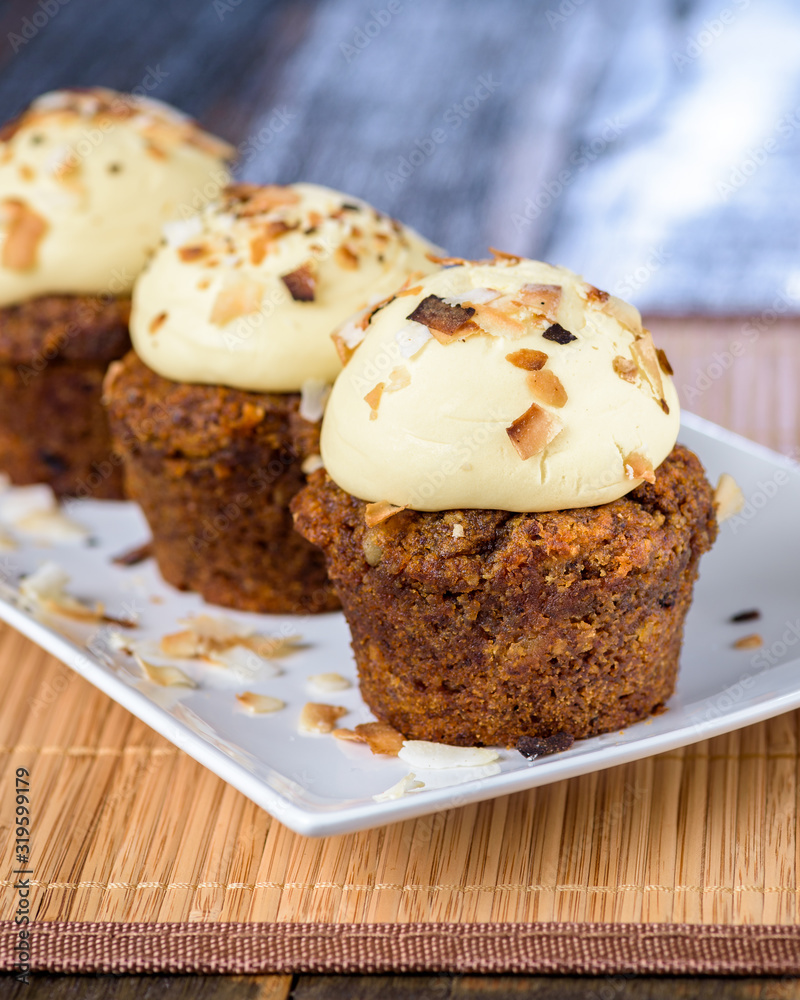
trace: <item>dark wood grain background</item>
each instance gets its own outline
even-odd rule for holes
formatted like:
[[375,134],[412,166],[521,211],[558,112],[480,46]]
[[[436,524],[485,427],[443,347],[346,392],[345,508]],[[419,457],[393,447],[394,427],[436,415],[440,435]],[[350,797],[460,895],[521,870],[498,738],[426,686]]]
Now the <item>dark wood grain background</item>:
[[[39,93],[62,86],[99,84],[143,92],[176,105],[240,147],[239,176],[264,182],[316,181],[359,195],[408,222],[454,254],[483,255],[490,244],[570,266],[655,313],[800,312],[800,186],[797,181],[800,139],[800,5],[789,0],[377,0],[104,0],[5,0],[0,6],[0,118],[11,118]],[[273,977],[226,979],[218,977],[36,977],[30,988],[0,976],[0,997],[376,997],[797,997],[795,980],[603,980],[436,977]]]
[[6,0],[0,8],[0,115],[10,117],[41,91],[64,85],[102,84],[143,91],[181,107],[241,147],[240,175],[254,181],[311,180],[358,194],[408,222],[455,254],[484,255],[489,244],[571,266],[598,284],[626,295],[650,312],[757,313],[774,305],[783,312],[800,311],[800,187],[797,183],[800,137],[800,5],[789,0],[422,0],[105,0]]

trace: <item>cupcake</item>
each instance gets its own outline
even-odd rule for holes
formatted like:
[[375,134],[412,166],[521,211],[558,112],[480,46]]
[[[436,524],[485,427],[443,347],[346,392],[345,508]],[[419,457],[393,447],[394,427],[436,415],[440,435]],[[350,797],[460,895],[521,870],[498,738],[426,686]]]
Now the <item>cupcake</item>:
[[102,380],[109,363],[129,350],[128,320],[132,282],[159,241],[163,222],[181,213],[189,214],[217,194],[230,178],[224,161],[234,153],[229,145],[205,133],[177,111],[157,101],[97,88],[46,93],[0,132],[0,467],[17,483],[48,482],[59,495],[120,498],[122,477],[100,401]]
[[351,314],[366,310],[337,340],[342,357],[348,354],[347,339],[360,335],[372,309],[409,277],[427,274],[435,267],[426,256],[432,245],[366,204],[326,188],[298,183],[289,187],[233,185],[222,198],[187,223],[166,229],[166,238],[135,286],[131,322],[134,352],[110,370],[106,386],[107,405],[117,445],[123,455],[128,493],[141,504],[151,527],[155,554],[163,577],[178,588],[196,590],[209,602],[246,610],[281,613],[320,612],[339,606],[319,551],[293,531],[289,502],[306,481],[306,474],[319,465],[319,425],[328,386],[342,366],[330,332]]
[[712,490],[695,455],[676,443],[680,409],[666,356],[656,349],[635,308],[595,288],[565,269],[499,254],[493,262],[462,262],[438,271],[372,316],[354,353],[333,387],[322,428],[321,449],[324,467],[293,501],[297,530],[322,549],[351,630],[363,698],[376,715],[410,738],[462,745],[514,745],[522,736],[547,737],[560,732],[586,737],[628,725],[658,709],[674,690],[683,628],[701,555],[716,537]]

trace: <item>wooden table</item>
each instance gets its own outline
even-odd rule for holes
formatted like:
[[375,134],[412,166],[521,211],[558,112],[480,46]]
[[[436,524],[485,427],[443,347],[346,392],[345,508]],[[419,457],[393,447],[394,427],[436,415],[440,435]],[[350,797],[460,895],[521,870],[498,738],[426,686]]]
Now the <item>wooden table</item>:
[[[707,152],[676,130],[673,111],[689,108],[703,69],[735,56],[737,38],[749,29],[744,12],[703,47],[703,23],[720,17],[718,0],[689,0],[678,13],[628,0],[562,4],[437,0],[424,6],[409,0],[362,2],[219,0],[199,6],[192,0],[130,4],[114,0],[95,6],[73,0],[42,20],[38,6],[15,0],[0,11],[0,117],[10,117],[39,92],[59,86],[102,84],[144,92],[179,105],[241,148],[241,176],[256,181],[312,180],[358,194],[415,226],[452,252],[481,256],[490,244],[584,269],[590,279],[660,313],[721,312],[754,315],[774,333],[773,313],[797,312],[796,234],[800,220],[800,192],[796,184],[797,130],[779,134],[763,165],[728,197],[698,197],[690,178],[701,173],[710,185],[739,168],[746,151],[733,144],[709,174]],[[470,977],[466,976],[62,977],[35,975],[29,988],[0,976],[0,996],[48,997],[349,998],[369,997],[800,997],[795,979]],[[747,397],[750,431],[788,454],[798,443],[797,394],[788,388],[783,399]],[[699,322],[692,327],[696,348],[684,351],[679,376],[690,386],[730,338],[730,322]],[[780,24],[769,0],[763,0],[757,17],[771,44],[768,56],[753,45],[743,58],[774,83],[786,61]],[[674,157],[674,173],[688,186],[686,212],[659,213],[661,195],[649,169],[664,148]],[[741,139],[767,142],[781,113],[791,110],[791,96],[776,85],[770,93],[763,133],[747,132],[745,119],[732,120],[729,132],[742,128]],[[691,407],[713,418],[724,396],[744,384],[741,365],[702,393]],[[665,344],[684,335],[679,321],[661,322]],[[721,109],[699,91],[710,120]],[[746,362],[757,385],[758,352]],[[765,408],[782,407],[780,420],[764,418]],[[702,54],[679,63],[694,41]],[[800,337],[800,327],[780,333]]]

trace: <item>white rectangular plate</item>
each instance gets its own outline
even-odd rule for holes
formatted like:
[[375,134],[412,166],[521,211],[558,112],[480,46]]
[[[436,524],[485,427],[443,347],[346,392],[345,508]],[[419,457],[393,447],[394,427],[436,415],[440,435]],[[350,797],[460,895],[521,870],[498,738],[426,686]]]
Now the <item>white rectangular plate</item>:
[[[268,634],[301,633],[305,646],[279,661],[282,673],[269,679],[247,678],[200,664],[187,669],[199,686],[194,690],[158,687],[143,678],[134,661],[123,653],[89,653],[86,644],[93,630],[65,619],[38,620],[18,607],[8,586],[0,603],[0,617],[65,663],[157,731],[298,833],[314,836],[346,833],[523,790],[662,752],[763,720],[800,706],[800,472],[793,462],[692,415],[685,414],[680,440],[699,455],[713,483],[723,471],[733,474],[748,500],[743,513],[724,525],[714,550],[704,557],[686,632],[677,691],[666,712],[628,729],[577,742],[569,751],[529,763],[514,751],[501,750],[498,762],[484,767],[416,771],[425,787],[391,801],[373,800],[410,771],[399,759],[373,756],[366,747],[297,732],[298,715],[307,700],[343,705],[349,711],[339,724],[350,728],[373,717],[359,697],[346,623],[340,614],[301,617],[244,615],[205,605],[196,595],[178,593],[162,581],[152,560],[127,568],[114,565],[110,558],[147,540],[147,527],[135,504],[89,501],[73,506],[70,514],[92,530],[92,545],[41,546],[26,542],[0,559],[3,579],[12,587],[47,560],[58,563],[71,576],[70,593],[103,601],[110,614],[137,612],[136,638],[156,638],[179,629],[178,620],[202,611],[239,619]],[[239,708],[234,695],[246,689],[279,697],[287,707],[272,715],[250,716]],[[308,687],[307,676],[334,671],[353,680],[351,689],[325,696]],[[733,641],[754,631],[765,638],[761,649],[734,649]],[[730,615],[752,607],[762,611],[760,621],[732,625]]]

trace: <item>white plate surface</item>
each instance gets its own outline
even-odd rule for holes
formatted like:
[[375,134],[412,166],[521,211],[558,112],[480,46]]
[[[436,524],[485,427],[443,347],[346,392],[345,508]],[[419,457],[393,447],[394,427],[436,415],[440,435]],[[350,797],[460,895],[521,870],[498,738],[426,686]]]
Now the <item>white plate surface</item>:
[[[207,606],[195,595],[178,593],[161,580],[152,561],[126,568],[111,564],[111,557],[146,540],[149,532],[136,505],[88,500],[71,508],[71,515],[92,529],[93,545],[47,546],[26,543],[0,558],[0,575],[10,586],[48,560],[60,564],[71,577],[70,593],[104,601],[109,614],[138,613],[137,638],[158,637],[178,629],[178,620],[201,611],[237,618],[269,634],[301,633],[305,647],[278,661],[283,673],[274,678],[244,678],[209,666],[186,669],[200,685],[193,690],[158,687],[143,678],[132,659],[121,653],[92,655],[85,646],[93,630],[65,620],[42,622],[18,608],[9,589],[0,604],[0,616],[295,831],[312,836],[350,832],[515,792],[648,756],[751,724],[800,706],[800,472],[794,462],[686,413],[680,440],[699,455],[713,483],[722,472],[734,474],[748,501],[743,514],[724,525],[714,550],[704,557],[687,627],[677,691],[665,713],[624,730],[577,742],[569,751],[529,763],[514,751],[501,751],[498,765],[416,772],[426,787],[390,802],[373,800],[411,770],[399,759],[373,756],[367,748],[322,736],[302,736],[297,733],[297,717],[306,701],[324,701],[349,708],[340,725],[349,727],[372,718],[355,688],[323,696],[308,687],[308,675],[336,671],[356,681],[347,627],[341,614],[301,617],[247,615]],[[269,716],[249,716],[238,708],[234,695],[246,688],[285,700],[287,708]],[[754,631],[765,638],[762,649],[734,650],[732,641]],[[760,621],[731,625],[730,615],[749,608],[761,609]]]

